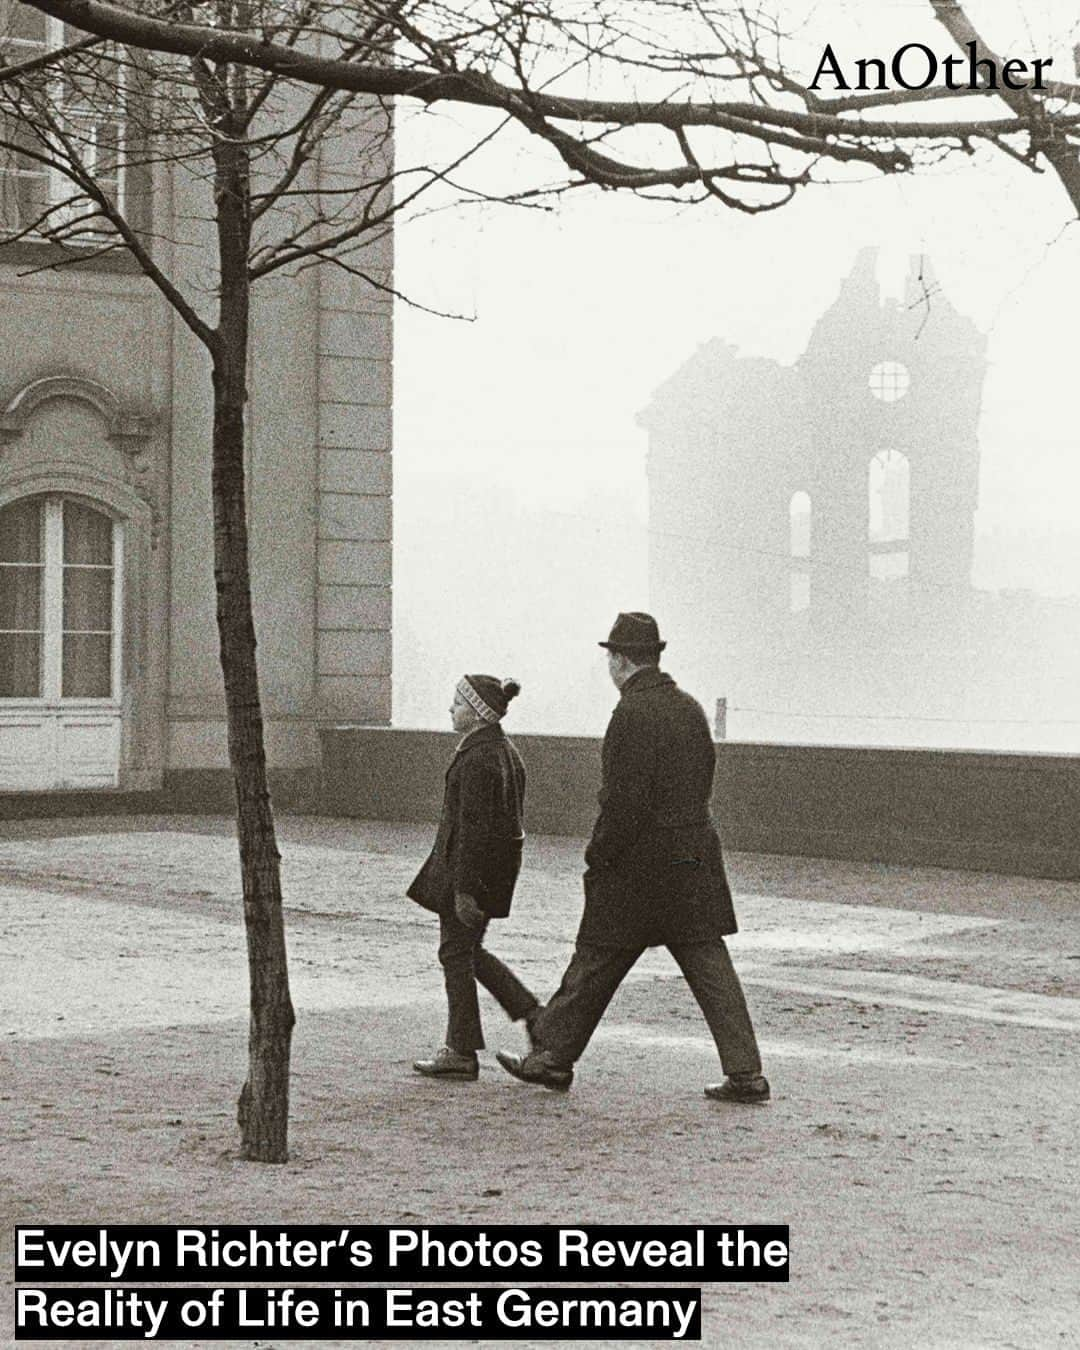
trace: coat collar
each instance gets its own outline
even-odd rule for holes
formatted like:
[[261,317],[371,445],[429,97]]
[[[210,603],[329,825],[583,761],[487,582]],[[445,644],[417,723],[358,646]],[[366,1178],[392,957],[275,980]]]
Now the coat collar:
[[500,722],[481,726],[466,734],[455,748],[454,754],[447,772],[453,767],[461,756],[476,748],[488,743],[500,741],[506,739]]
[[667,686],[674,685],[674,681],[670,675],[655,668],[645,668],[634,673],[623,686],[620,692],[620,699],[651,689]]

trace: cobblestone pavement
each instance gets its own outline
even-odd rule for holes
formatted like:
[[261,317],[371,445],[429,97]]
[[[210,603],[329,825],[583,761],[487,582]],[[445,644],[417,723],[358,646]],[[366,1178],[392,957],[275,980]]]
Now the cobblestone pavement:
[[[433,918],[401,898],[431,839],[429,827],[293,817],[280,821],[292,986],[299,1019],[294,1049],[292,1163],[264,1169],[236,1161],[232,1104],[244,1071],[246,969],[233,824],[222,818],[104,818],[0,825],[0,1050],[6,1072],[0,1098],[11,1125],[0,1145],[6,1260],[12,1222],[75,1221],[790,1222],[793,1278],[787,1286],[715,1285],[705,1291],[705,1343],[741,1346],[1054,1346],[1080,1343],[1074,1132],[1080,1098],[1074,1050],[1080,1022],[1080,886],[977,874],[745,855],[729,859],[743,931],[730,944],[749,994],[776,1098],[765,1112],[714,1106],[699,1093],[719,1071],[702,1020],[667,952],[649,952],[618,995],[566,1098],[527,1090],[486,1064],[479,1084],[446,1090],[409,1073],[412,1055],[440,1042],[442,1007]],[[542,995],[552,990],[569,954],[580,907],[580,840],[531,839],[512,917],[492,927],[490,942]],[[485,1004],[490,1044],[515,1046],[520,1038]]]

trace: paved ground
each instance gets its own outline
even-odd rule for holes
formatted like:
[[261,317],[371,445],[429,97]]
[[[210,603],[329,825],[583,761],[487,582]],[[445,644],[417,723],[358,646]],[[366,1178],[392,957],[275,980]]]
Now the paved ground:
[[[1080,1343],[1075,1132],[1080,1096],[1075,1047],[1080,1021],[1080,886],[973,874],[736,855],[730,861],[744,932],[731,942],[761,1035],[776,1100],[764,1110],[716,1106],[700,1095],[719,1070],[699,1015],[666,952],[645,957],[618,996],[567,1097],[518,1086],[488,1061],[478,1084],[443,1088],[411,1075],[409,1060],[441,1039],[441,995],[432,919],[400,898],[430,839],[418,827],[293,818],[281,822],[293,989],[299,1020],[294,1046],[292,1163],[272,1169],[238,1162],[233,1108],[246,1057],[246,967],[231,822],[209,818],[103,819],[0,826],[0,1094],[6,1126],[0,1141],[4,1272],[10,1273],[13,1222],[789,1222],[793,1278],[787,1286],[715,1285],[705,1292],[704,1343],[740,1347],[1055,1347]],[[551,991],[566,960],[579,910],[579,842],[533,839],[511,920],[494,927],[491,942],[542,993]],[[489,1043],[515,1047],[520,1038],[489,1009]],[[10,1283],[0,1306],[4,1335],[12,1325]]]

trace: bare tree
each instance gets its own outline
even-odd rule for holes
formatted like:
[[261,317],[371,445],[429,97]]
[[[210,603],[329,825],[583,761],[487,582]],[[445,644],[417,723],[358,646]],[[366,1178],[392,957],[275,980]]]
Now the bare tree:
[[[980,143],[992,146],[1033,170],[1052,167],[1080,213],[1080,82],[1048,79],[1041,90],[1011,90],[995,82],[958,90],[937,86],[826,96],[799,74],[790,33],[762,7],[702,0],[358,0],[348,8],[349,24],[379,14],[388,36],[380,51],[332,52],[276,42],[269,31],[239,31],[206,19],[206,5],[192,5],[185,18],[152,15],[139,3],[120,6],[103,0],[26,0],[79,28],[136,47],[244,64],[328,89],[492,109],[553,146],[574,183],[647,192],[675,190],[683,200],[710,197],[751,213],[783,206],[802,187],[825,178],[840,165],[857,165],[888,173],[906,172],[956,150],[969,155]],[[939,21],[961,51],[971,42],[977,58],[1001,61],[957,0],[926,0],[926,13]],[[931,116],[943,99],[949,115]]]
[[[1052,168],[1080,214],[1080,84],[1051,80],[1043,91],[929,90],[824,95],[794,75],[788,35],[759,9],[693,0],[352,0],[184,0],[159,10],[146,0],[26,0],[69,28],[60,52],[23,59],[8,45],[0,70],[1,147],[71,184],[64,201],[43,200],[14,233],[56,239],[83,259],[117,247],[128,250],[209,353],[212,373],[214,538],[218,620],[236,798],[251,987],[250,1060],[239,1111],[245,1157],[273,1161],[286,1158],[289,1055],[293,1012],[289,994],[277,849],[267,784],[250,594],[243,453],[251,288],[271,274],[328,260],[364,273],[361,249],[434,189],[470,199],[538,203],[553,194],[591,185],[757,212],[783,207],[802,187],[855,172],[903,173],[986,144],[1031,169]],[[207,185],[217,246],[214,314],[158,261],[151,238],[117,190],[121,174],[160,165]],[[488,123],[479,133],[467,118],[460,149],[447,164],[393,164],[390,143],[392,99],[422,106],[449,104],[489,111]],[[494,135],[519,133],[548,147],[554,171],[541,181],[466,185],[460,173]],[[359,170],[347,191],[327,192],[310,171],[319,146],[334,136],[349,136]],[[959,3],[927,1],[956,44],[993,55]],[[63,111],[74,102],[93,114],[74,123]],[[79,98],[56,98],[57,81],[68,82]],[[949,115],[934,115],[945,96]]]
[[[293,1010],[289,987],[277,843],[268,787],[251,598],[244,455],[252,287],[284,270],[301,268],[328,257],[379,286],[388,282],[366,268],[364,251],[386,234],[395,211],[442,172],[441,168],[397,189],[391,143],[392,113],[384,100],[297,86],[280,75],[226,62],[129,50],[64,31],[59,59],[30,55],[0,87],[0,145],[6,153],[3,206],[6,243],[32,238],[60,245],[60,266],[78,266],[117,249],[126,249],[209,353],[213,421],[211,456],[216,606],[226,703],[229,756],[235,790],[251,995],[249,1065],[238,1108],[244,1156],[255,1160],[284,1161],[287,1155],[288,1087]],[[212,281],[207,289],[166,265],[139,180],[165,170],[207,219],[191,223],[196,235],[209,222],[217,249]],[[325,40],[306,2],[261,7],[221,0],[211,15],[223,27],[253,28],[283,45]],[[377,14],[340,39],[339,50],[378,59],[387,36]],[[347,138],[352,174],[335,171],[331,187],[320,180],[312,164],[334,138]],[[12,22],[2,49],[17,56],[31,49]]]

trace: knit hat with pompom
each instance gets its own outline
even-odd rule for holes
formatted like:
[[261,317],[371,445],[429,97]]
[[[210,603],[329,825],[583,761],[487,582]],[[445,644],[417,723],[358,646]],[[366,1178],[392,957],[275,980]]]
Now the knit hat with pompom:
[[505,715],[510,701],[520,693],[521,686],[516,680],[510,679],[501,680],[493,676],[482,674],[470,674],[462,677],[456,689],[484,721],[491,723],[498,722]]

